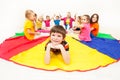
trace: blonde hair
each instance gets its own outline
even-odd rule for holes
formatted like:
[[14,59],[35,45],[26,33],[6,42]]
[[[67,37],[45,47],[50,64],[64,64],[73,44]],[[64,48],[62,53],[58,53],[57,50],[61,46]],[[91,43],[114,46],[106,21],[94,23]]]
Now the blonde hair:
[[35,13],[31,10],[26,10],[25,13],[25,17],[28,18],[30,18],[28,17],[32,14],[30,13]]

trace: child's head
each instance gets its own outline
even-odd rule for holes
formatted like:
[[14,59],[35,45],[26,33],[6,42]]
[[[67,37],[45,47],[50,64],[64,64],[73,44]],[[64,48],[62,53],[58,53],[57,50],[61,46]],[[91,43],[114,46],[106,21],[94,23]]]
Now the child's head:
[[92,15],[90,21],[90,23],[98,23],[99,17],[99,15],[95,13],[95,14]]
[[71,17],[71,13],[69,12],[67,12],[67,18],[70,18]]
[[58,20],[59,20],[60,17],[59,16],[55,16],[55,19]]
[[85,15],[81,16],[81,23],[90,23],[90,16],[88,15]]
[[76,22],[77,21],[81,23],[81,16],[77,16],[76,18]]
[[66,36],[66,30],[62,27],[64,26],[58,25],[54,26],[53,26],[50,31],[50,38],[51,42],[56,43],[54,44],[59,44],[63,41]]
[[33,21],[35,20],[35,13],[31,10],[26,10],[25,15],[26,18]]
[[37,20],[42,22],[43,20],[43,16],[39,16],[38,18],[39,19]]
[[46,18],[46,20],[50,20],[50,16],[47,15]]

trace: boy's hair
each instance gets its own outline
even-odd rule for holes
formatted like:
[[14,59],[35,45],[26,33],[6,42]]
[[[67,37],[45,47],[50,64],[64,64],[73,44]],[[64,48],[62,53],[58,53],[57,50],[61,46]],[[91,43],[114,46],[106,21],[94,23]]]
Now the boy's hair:
[[31,14],[32,13],[34,12],[31,10],[26,10],[25,13],[25,17],[28,18]]
[[66,36],[66,31],[62,25],[56,25],[52,27],[50,31],[50,36],[52,32],[53,33],[58,33],[62,34],[63,38],[63,40]]

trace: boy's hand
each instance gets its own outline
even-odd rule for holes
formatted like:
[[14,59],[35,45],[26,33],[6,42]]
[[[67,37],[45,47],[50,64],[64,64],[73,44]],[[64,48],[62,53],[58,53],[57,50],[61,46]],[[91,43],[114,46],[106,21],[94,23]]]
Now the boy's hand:
[[63,46],[62,44],[57,44],[49,43],[47,47],[56,49],[60,49],[64,47]]
[[57,45],[55,47],[56,49],[60,49],[64,46],[61,44]]

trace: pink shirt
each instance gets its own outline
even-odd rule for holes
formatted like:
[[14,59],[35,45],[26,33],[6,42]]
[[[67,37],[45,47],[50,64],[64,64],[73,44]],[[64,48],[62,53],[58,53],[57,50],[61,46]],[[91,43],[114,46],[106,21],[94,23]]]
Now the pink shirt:
[[85,27],[81,28],[81,31],[79,35],[80,40],[85,41],[91,41],[90,32],[90,24],[88,23],[89,24],[84,24],[84,26]]
[[44,20],[45,24],[46,27],[50,27],[50,20]]

